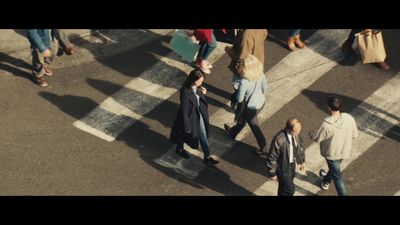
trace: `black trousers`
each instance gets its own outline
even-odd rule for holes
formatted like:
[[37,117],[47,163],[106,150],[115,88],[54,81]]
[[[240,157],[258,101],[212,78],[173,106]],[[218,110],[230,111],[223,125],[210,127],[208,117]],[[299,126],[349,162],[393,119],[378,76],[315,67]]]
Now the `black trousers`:
[[242,122],[238,122],[235,126],[231,128],[231,136],[236,137],[239,133],[245,126],[247,121],[255,137],[260,148],[261,149],[265,148],[267,144],[266,145],[266,140],[264,135],[259,125],[259,122],[257,116],[259,110],[252,109],[246,108],[244,111],[244,116],[245,120]]
[[355,34],[360,32],[363,30],[361,29],[352,29],[348,36],[348,39],[345,41],[352,45],[354,43],[355,39]]
[[295,179],[295,171],[296,163],[294,162],[290,164],[290,167],[286,174],[285,175],[283,171],[277,173],[279,185],[278,186],[278,196],[293,196],[295,192],[294,177]]
[[54,38],[58,40],[59,46],[60,47],[63,49],[72,47],[72,45],[67,35],[63,29],[52,29],[52,34]]

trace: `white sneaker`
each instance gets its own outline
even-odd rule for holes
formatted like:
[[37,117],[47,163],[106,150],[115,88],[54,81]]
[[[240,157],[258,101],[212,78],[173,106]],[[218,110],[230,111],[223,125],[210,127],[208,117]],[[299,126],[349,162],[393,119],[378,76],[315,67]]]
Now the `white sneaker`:
[[209,62],[207,60],[203,60],[203,61],[205,64],[205,65],[208,69],[212,69],[213,67],[213,65]]
[[327,172],[326,174],[325,170],[321,169],[319,172],[319,173],[321,180],[321,187],[323,190],[327,190],[329,189],[329,185],[331,184],[327,183],[326,183],[323,181],[325,176],[326,176]]
[[204,61],[203,59],[203,61],[199,63],[200,62],[196,62],[195,65],[197,67],[204,73],[206,74],[210,74],[211,72],[211,71],[207,66],[207,65]]
[[211,74],[211,70],[208,68],[206,68],[200,67],[200,69],[203,73],[207,74]]

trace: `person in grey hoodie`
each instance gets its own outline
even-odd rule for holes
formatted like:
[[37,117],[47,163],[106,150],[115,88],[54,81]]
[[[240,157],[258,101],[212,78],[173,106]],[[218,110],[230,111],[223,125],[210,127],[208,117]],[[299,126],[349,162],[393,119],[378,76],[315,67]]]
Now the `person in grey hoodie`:
[[329,170],[327,174],[323,169],[320,170],[321,182],[321,189],[327,190],[331,181],[333,180],[337,191],[340,196],[348,195],[342,176],[340,168],[340,165],[343,159],[347,159],[350,157],[352,145],[352,139],[358,137],[358,129],[354,118],[349,113],[341,113],[340,110],[342,102],[340,98],[336,96],[331,96],[327,101],[327,103],[331,116],[325,118],[321,126],[317,132],[310,132],[309,134],[311,139],[316,142],[320,143],[320,152],[327,162]]

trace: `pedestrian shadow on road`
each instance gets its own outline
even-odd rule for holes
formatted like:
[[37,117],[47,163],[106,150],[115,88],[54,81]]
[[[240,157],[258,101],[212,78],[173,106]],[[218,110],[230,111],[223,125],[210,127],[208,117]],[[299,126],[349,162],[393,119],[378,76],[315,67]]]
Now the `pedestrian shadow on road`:
[[13,29],[15,33],[21,36],[26,38],[27,36],[27,29]]
[[360,60],[360,56],[358,55],[353,51],[348,51],[344,53],[344,58],[338,61],[338,64],[342,66],[353,66],[357,64]]
[[[295,177],[300,180],[307,182],[319,188],[320,186],[321,179],[318,175],[313,172],[309,170],[306,170],[305,173],[305,175],[297,172],[296,173]],[[310,193],[312,192],[307,191]]]
[[216,165],[217,166],[208,166],[193,180],[199,183],[210,189],[218,192],[225,195],[230,196],[254,196],[255,194],[248,190],[238,185],[232,181],[230,175],[218,168],[220,166]]
[[50,92],[42,91],[37,94],[45,99],[51,103],[56,106],[63,112],[71,116],[76,119],[79,119],[86,115],[87,112],[99,105],[96,102],[89,98],[80,96],[68,95],[61,96]]
[[143,118],[161,123],[165,127],[170,127],[173,122],[175,114],[179,107],[179,92],[177,92],[168,99],[164,99],[149,95],[136,90],[131,89],[108,81],[89,78],[87,80],[88,85],[101,92],[107,96],[112,96],[114,101],[115,101],[125,108],[128,109],[136,114],[143,116]]
[[[95,33],[94,37],[101,39],[103,41],[89,41],[82,37],[78,37],[74,40],[76,45],[95,56],[95,60],[107,67],[116,71],[121,75],[133,78],[138,77],[145,79],[153,83],[166,87],[176,88],[173,83],[167,82],[171,78],[168,76],[181,76],[185,77],[186,73],[175,67],[168,65],[164,62],[160,61],[160,58],[168,55],[172,51],[162,43],[165,41],[169,41],[171,37],[167,35],[163,36],[149,31],[145,32],[133,31],[130,32],[126,31],[127,34],[123,35],[123,31],[113,30],[112,39],[100,33]],[[137,36],[138,43],[135,45],[125,43],[133,40],[127,38],[128,34]],[[165,76],[153,76],[152,73],[159,73]],[[146,71],[151,74],[145,75],[141,74]]]
[[12,74],[15,76],[25,78],[33,82],[32,75],[27,71],[30,71],[32,67],[27,63],[24,61],[20,59],[15,58],[4,53],[0,52],[0,70],[3,70]]
[[[342,99],[343,106],[342,112],[347,112],[354,115],[361,116],[364,118],[369,118],[368,121],[364,121],[363,123],[358,122],[359,118],[355,118],[357,123],[358,129],[372,136],[380,138],[382,134],[384,137],[391,138],[397,141],[400,141],[400,135],[396,135],[393,131],[399,131],[399,124],[395,124],[379,116],[379,114],[383,114],[395,120],[400,121],[400,117],[392,114],[377,107],[367,103],[351,97],[335,93],[329,93],[318,91],[313,91],[306,89],[302,91],[302,94],[309,98],[320,110],[326,112],[326,101],[330,96],[335,95]],[[388,132],[384,130],[389,129]],[[362,107],[358,107],[361,105],[362,103]]]

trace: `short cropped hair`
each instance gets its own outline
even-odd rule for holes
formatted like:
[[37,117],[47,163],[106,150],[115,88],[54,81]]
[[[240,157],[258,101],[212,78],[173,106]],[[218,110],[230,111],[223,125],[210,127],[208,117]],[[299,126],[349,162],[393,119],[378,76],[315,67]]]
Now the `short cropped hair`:
[[334,95],[334,96],[329,97],[327,101],[327,104],[329,108],[333,111],[339,111],[341,107],[342,103],[342,101],[338,96]]

